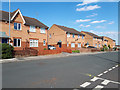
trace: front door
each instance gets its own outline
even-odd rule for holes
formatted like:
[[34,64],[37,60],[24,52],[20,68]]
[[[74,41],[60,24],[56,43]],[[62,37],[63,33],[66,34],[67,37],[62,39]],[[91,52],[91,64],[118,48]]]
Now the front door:
[[61,48],[62,46],[61,42],[58,42],[59,47]]

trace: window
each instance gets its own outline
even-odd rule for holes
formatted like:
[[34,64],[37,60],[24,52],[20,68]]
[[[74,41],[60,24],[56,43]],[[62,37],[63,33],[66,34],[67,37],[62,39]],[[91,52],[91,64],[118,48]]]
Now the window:
[[34,26],[30,26],[30,32],[36,32],[36,31]]
[[43,46],[45,46],[46,45],[46,41],[44,39],[43,41]]
[[84,43],[81,45],[84,46]]
[[97,44],[94,46],[97,47]]
[[84,36],[82,36],[82,39],[84,39]]
[[49,34],[49,38],[51,38],[51,34]]
[[41,28],[40,31],[40,33],[44,33],[45,35],[45,28]]
[[73,34],[73,39],[75,36],[75,34]]
[[100,48],[100,43],[99,46]]
[[80,38],[80,35],[78,35],[78,38]]
[[78,43],[78,48],[82,47],[81,46],[81,43]]
[[38,40],[30,40],[30,47],[38,47]]
[[67,47],[69,47],[69,43],[67,43]]
[[14,23],[14,29],[17,30],[21,30],[21,23]]
[[14,46],[17,47],[21,47],[21,39],[14,39]]
[[75,43],[71,43],[71,47],[75,47]]
[[67,33],[67,37],[70,37],[70,33]]

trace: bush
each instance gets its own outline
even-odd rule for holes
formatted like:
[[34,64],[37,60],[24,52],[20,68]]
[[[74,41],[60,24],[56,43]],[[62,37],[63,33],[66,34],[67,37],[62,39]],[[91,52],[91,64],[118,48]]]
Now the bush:
[[113,50],[116,51],[117,49],[117,47],[114,47]]
[[111,48],[110,45],[108,45],[109,49]]
[[102,51],[107,51],[109,49],[105,44],[101,50]]
[[76,53],[80,53],[80,51],[78,50],[74,50],[71,52]]
[[13,55],[14,47],[8,44],[4,43],[0,44],[0,52],[1,50],[0,54],[0,58],[5,59],[13,58]]
[[45,47],[44,50],[47,50]]

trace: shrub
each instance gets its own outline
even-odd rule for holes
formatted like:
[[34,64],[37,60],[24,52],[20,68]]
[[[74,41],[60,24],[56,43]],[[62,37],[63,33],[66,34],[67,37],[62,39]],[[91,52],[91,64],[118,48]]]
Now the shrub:
[[44,50],[47,50],[45,47]]
[[13,55],[14,47],[8,44],[4,43],[0,44],[0,50],[1,50],[0,54],[0,58],[4,59],[13,58]]
[[76,53],[80,53],[80,51],[78,50],[74,50],[71,52]]
[[116,51],[117,49],[117,47],[114,47],[113,50]]

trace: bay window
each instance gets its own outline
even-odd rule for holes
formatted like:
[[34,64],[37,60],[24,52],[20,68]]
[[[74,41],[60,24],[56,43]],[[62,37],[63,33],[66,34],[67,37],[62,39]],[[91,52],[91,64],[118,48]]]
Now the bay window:
[[30,43],[30,47],[38,47],[38,40],[32,40],[31,38]]

